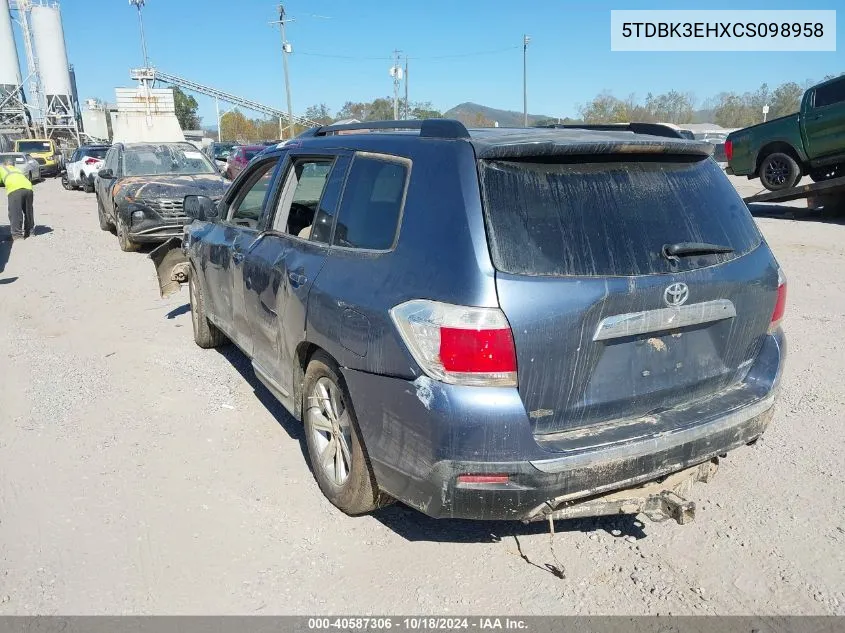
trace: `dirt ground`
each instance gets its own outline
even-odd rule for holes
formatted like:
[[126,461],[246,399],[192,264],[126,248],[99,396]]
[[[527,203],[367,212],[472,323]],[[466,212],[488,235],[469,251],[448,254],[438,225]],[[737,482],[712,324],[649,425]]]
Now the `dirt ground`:
[[[94,196],[64,190],[52,179],[36,186],[37,236],[20,244],[0,243],[0,614],[311,614],[315,613],[612,614],[845,614],[845,218],[759,209],[759,224],[788,276],[788,366],[777,414],[762,443],[732,452],[711,484],[700,484],[691,496],[698,506],[696,522],[686,526],[624,518],[557,522],[554,549],[566,572],[561,580],[546,567],[553,562],[547,525],[432,520],[399,505],[364,518],[347,518],[324,501],[306,465],[300,428],[258,383],[243,356],[232,347],[207,352],[193,345],[186,290],[166,300],[159,300],[152,267],[145,255],[120,253],[115,237],[98,229]],[[8,226],[0,222],[0,239],[8,238]],[[5,216],[5,194],[0,192],[0,211]]]

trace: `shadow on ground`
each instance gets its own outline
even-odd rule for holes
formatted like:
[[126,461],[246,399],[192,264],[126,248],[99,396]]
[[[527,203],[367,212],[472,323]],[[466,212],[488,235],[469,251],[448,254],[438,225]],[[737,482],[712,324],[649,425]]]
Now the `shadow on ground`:
[[747,205],[749,210],[754,217],[826,223],[845,225],[845,214],[840,210],[813,209],[768,203],[751,203]]
[[250,361],[235,345],[228,344],[216,349],[225,358],[226,358],[252,388],[257,398],[273,416],[279,424],[291,438],[301,442],[303,454],[307,453],[304,443],[304,436],[302,432],[302,424],[295,420],[275,397],[260,381],[255,374]]
[[171,310],[164,316],[168,319],[173,319],[177,317],[185,314],[190,313],[191,309],[190,303],[186,303]]

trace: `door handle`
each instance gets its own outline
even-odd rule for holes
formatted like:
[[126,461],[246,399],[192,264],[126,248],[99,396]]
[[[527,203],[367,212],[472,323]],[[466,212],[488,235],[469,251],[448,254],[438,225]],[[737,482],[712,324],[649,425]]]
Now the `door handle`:
[[811,120],[818,120],[824,117],[820,114],[816,114],[811,117],[810,116]]
[[245,257],[244,253],[238,251],[234,251],[232,254],[232,259],[234,263],[241,263]]
[[304,275],[292,271],[288,273],[289,279],[293,287],[299,287],[307,282],[307,277]]

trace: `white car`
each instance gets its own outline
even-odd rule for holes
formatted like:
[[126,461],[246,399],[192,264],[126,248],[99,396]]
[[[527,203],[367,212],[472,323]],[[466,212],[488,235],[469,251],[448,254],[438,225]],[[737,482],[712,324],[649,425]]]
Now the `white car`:
[[62,181],[66,189],[82,188],[87,193],[94,193],[94,179],[97,173],[103,167],[105,154],[109,150],[109,145],[83,145],[76,150],[66,164],[66,180]]
[[0,153],[0,165],[9,157],[14,159],[15,166],[23,172],[31,182],[36,182],[41,180],[40,163],[29,154],[17,152],[9,152],[7,153]]

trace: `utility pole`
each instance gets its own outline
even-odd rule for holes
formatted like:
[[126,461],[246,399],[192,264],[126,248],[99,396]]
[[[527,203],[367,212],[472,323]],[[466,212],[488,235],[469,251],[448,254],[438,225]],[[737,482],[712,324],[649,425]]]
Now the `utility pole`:
[[[279,4],[278,8],[279,12],[279,20],[270,24],[279,24],[281,37],[283,66],[288,115],[288,122],[289,138],[294,137],[294,123],[293,119],[291,95],[288,65],[288,55],[292,52],[292,48],[290,44],[286,39],[285,28],[285,23],[294,21],[293,17],[287,19],[283,5]],[[282,131],[280,124],[280,134]],[[285,135],[281,134],[282,138]]]
[[403,73],[399,60],[399,55],[402,51],[394,49],[393,54],[393,65],[390,70],[390,75],[393,79],[393,90],[394,94],[393,103],[393,116],[394,120],[399,120],[399,83],[402,78]]
[[219,105],[219,99],[215,99],[216,105],[216,111],[218,132],[217,139],[220,143],[222,140],[221,133],[222,135],[221,125],[221,121]]
[[145,4],[145,0],[129,0],[129,4],[137,8],[139,22],[141,41],[144,68],[149,68],[149,62],[146,45],[141,9]]
[[527,35],[523,35],[523,93],[524,127],[528,128],[528,117],[527,94],[527,48],[531,38]]
[[405,109],[404,118],[406,121],[409,117],[410,107],[409,109],[408,82],[408,57],[406,54],[405,59],[405,71],[404,76],[405,98]]

